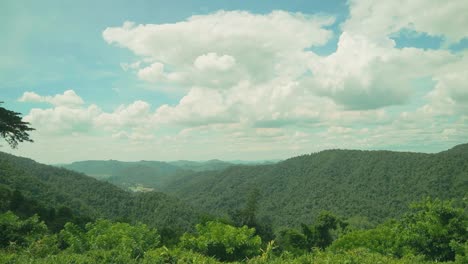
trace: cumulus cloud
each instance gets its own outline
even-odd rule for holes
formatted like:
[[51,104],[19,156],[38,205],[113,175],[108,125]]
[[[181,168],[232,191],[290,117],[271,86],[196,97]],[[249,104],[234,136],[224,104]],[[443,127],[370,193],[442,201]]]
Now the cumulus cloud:
[[[254,14],[242,11],[220,11],[212,14],[193,16],[184,21],[171,24],[156,24],[138,25],[127,22],[121,27],[107,28],[103,33],[104,39],[109,43],[130,49],[137,55],[161,64],[152,65],[137,72],[140,78],[151,81],[158,80],[166,82],[216,87],[224,89],[234,84],[239,80],[248,80],[252,82],[260,82],[267,81],[288,69],[288,74],[300,75],[305,65],[303,58],[307,57],[304,50],[313,46],[324,45],[332,36],[332,31],[324,28],[334,22],[334,18],[330,16],[315,16],[277,11],[264,15]],[[173,78],[162,78],[162,69],[166,67],[172,69],[164,73]],[[229,71],[229,74],[219,76],[219,71]]]
[[434,74],[434,79],[439,82],[436,87],[436,90],[446,93],[449,97],[455,101],[460,104],[468,104],[468,51],[465,51],[460,55],[458,60],[454,63],[449,64],[444,67],[438,72]]
[[140,79],[148,81],[153,82],[159,81],[165,79],[164,70],[164,64],[157,62],[155,62],[149,66],[141,69],[138,72],[138,76]]
[[[459,70],[464,68],[460,63],[466,55],[458,56],[446,50],[426,50],[414,48],[396,48],[396,42],[391,38],[403,30],[408,29],[420,34],[424,33],[429,35],[442,37],[448,42],[456,42],[468,36],[468,32],[463,25],[468,23],[466,14],[468,7],[464,1],[452,1],[442,4],[437,1],[397,1],[379,2],[364,0],[349,2],[350,16],[341,26],[343,31],[339,39],[336,51],[327,57],[316,56],[308,62],[312,76],[303,82],[318,95],[328,96],[344,108],[358,110],[375,109],[395,105],[403,105],[409,102],[414,95],[416,88],[414,84],[420,78],[431,77],[436,83],[436,89],[426,97],[433,101],[434,97],[440,98],[446,102],[453,99],[451,95],[458,94],[457,98],[463,98],[463,88],[454,87],[462,87],[458,81],[467,74]],[[443,74],[447,68],[451,68],[451,74]]]
[[369,37],[378,39],[389,35],[398,33],[401,29],[408,29],[434,36],[444,37],[449,42],[457,42],[464,38],[468,37],[468,32],[465,27],[468,23],[468,6],[465,0],[454,0],[441,2],[437,0],[416,0],[408,1],[404,0],[386,1],[358,0],[352,0],[350,3],[350,16],[342,27],[344,31],[354,34],[364,34]]
[[424,106],[427,112],[434,111],[435,106],[454,104],[460,106],[464,96],[462,64],[463,57],[446,50],[426,50],[415,48],[397,48],[393,36],[402,30],[408,29],[434,36],[441,36],[454,43],[467,35],[463,27],[465,5],[460,1],[453,1],[440,10],[438,5],[421,1],[397,1],[385,3],[364,0],[349,2],[350,16],[341,26],[343,31],[339,39],[336,51],[328,56],[319,56],[307,48],[326,44],[333,33],[325,27],[335,22],[332,16],[314,16],[277,11],[264,15],[238,11],[221,11],[206,15],[193,16],[184,21],[171,24],[155,24],[139,25],[127,22],[121,27],[107,28],[102,34],[106,41],[129,49],[152,63],[138,70],[138,75],[141,79],[154,82],[176,82],[186,88],[188,92],[177,105],[164,105],[156,110],[155,118],[157,122],[198,126],[221,123],[242,123],[254,127],[280,127],[301,124],[319,123],[338,127],[340,122],[389,123],[392,118],[383,108],[408,104],[417,92],[414,83],[423,78],[429,78],[435,81],[434,89],[424,97],[429,103]]
[[120,105],[117,109],[110,113],[103,113],[95,117],[94,120],[95,124],[99,127],[105,128],[114,131],[122,129],[129,128],[146,127],[151,125],[151,115],[152,115],[149,103],[139,100],[127,105]]
[[235,58],[231,57],[233,56],[225,55],[219,56],[218,54],[214,53],[209,53],[200,56],[196,58],[194,64],[195,68],[202,71],[205,70],[215,70],[224,71],[228,70],[235,65]]
[[182,89],[183,93],[177,102],[153,107],[149,101],[138,100],[118,106],[112,111],[102,111],[98,106],[86,104],[74,91],[70,90],[58,95],[44,96],[31,92],[25,92],[19,100],[25,102],[45,102],[53,105],[46,109],[33,109],[25,118],[34,125],[46,128],[37,130],[43,133],[79,131],[88,135],[99,134],[107,142],[125,142],[137,153],[145,153],[144,147],[151,144],[165,150],[161,157],[183,158],[180,153],[192,153],[192,157],[207,155],[214,157],[228,153],[255,156],[280,152],[284,156],[319,150],[325,148],[406,146],[410,142],[414,144],[429,142],[460,142],[468,130],[468,71],[467,51],[452,52],[446,49],[399,48],[393,37],[404,30],[441,37],[448,43],[454,43],[467,36],[465,31],[467,5],[457,0],[444,3],[441,9],[432,1],[354,1],[349,2],[350,16],[342,25],[336,51],[324,56],[316,54],[309,48],[326,44],[334,33],[327,27],[334,23],[333,16],[315,16],[277,11],[266,14],[256,14],[240,11],[221,11],[204,15],[193,16],[177,23],[140,25],[126,21],[121,27],[107,28],[102,35],[108,43],[131,50],[136,56],[134,62],[121,64],[122,69],[136,75],[140,80],[153,83],[169,92],[173,89]]
[[313,76],[305,83],[319,94],[328,96],[348,109],[371,109],[394,105],[404,104],[411,97],[413,90],[413,81],[419,78],[432,75],[442,67],[457,60],[456,56],[446,51],[436,51],[411,48],[397,49],[393,40],[389,39],[384,42],[376,42],[363,35],[353,35],[347,32],[343,32],[339,40],[336,52],[326,57],[316,56],[315,60],[310,61],[309,66]]
[[62,94],[58,94],[54,96],[41,96],[33,92],[25,92],[18,100],[21,102],[44,102],[49,103],[55,106],[78,106],[83,104],[84,103],[81,97],[80,97],[72,90],[67,90]]
[[112,112],[104,112],[96,104],[86,105],[84,101],[72,90],[68,90],[61,94],[50,96],[43,96],[30,92],[25,92],[19,101],[24,102],[47,102],[53,104],[53,107],[47,108],[34,108],[23,118],[37,129],[38,133],[45,135],[61,135],[81,133],[82,134],[90,134],[106,132],[111,132],[115,135],[114,138],[125,138],[135,140],[148,139],[152,137],[151,130],[154,125],[154,114],[149,103],[139,100],[127,105],[121,105]]
[[47,133],[54,134],[67,134],[76,132],[87,133],[93,126],[93,118],[98,115],[101,111],[96,105],[90,105],[89,107],[83,108],[79,108],[64,106],[58,106],[46,109],[34,108],[24,118],[25,121],[30,122],[32,126],[42,133],[47,134]]
[[199,88],[192,88],[180,101],[176,106],[163,105],[156,110],[155,119],[160,123],[168,123],[195,126],[213,123],[224,123],[235,122],[237,117],[235,106],[233,102],[229,102],[225,92],[215,90]]

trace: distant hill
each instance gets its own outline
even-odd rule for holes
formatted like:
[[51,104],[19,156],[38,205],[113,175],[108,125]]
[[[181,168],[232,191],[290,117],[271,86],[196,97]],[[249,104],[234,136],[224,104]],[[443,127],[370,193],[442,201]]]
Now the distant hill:
[[233,166],[233,163],[223,161],[214,159],[216,160],[202,161],[192,161],[182,160],[169,162],[169,163],[178,167],[182,169],[194,171],[203,171],[216,170],[220,170]]
[[328,210],[366,225],[379,223],[390,217],[397,217],[405,211],[409,203],[427,196],[449,199],[461,199],[468,194],[468,143],[436,154],[384,151],[328,150],[292,158],[275,164],[255,165],[237,165],[217,160],[202,162],[183,161],[169,162],[148,161],[132,162],[108,161],[90,161],[78,162],[65,166],[95,175],[108,175],[105,180],[122,187],[148,191],[152,188],[163,191],[168,194],[155,192],[133,193],[122,190],[112,185],[66,169],[39,164],[31,160],[0,153],[0,185],[19,190],[27,196],[53,207],[67,206],[78,212],[93,216],[101,216],[113,219],[124,218],[134,221],[139,220],[155,225],[163,225],[169,222],[186,227],[195,221],[198,215],[197,210],[206,211],[222,217],[245,206],[247,196],[255,190],[259,191],[257,216],[262,222],[271,221],[275,228],[286,226],[297,226],[301,223],[311,223],[320,210]]
[[[104,180],[114,184],[125,189],[136,190],[147,190],[148,188],[156,190],[164,190],[166,185],[172,181],[194,172],[217,170],[221,170],[234,165],[231,163],[218,160],[200,161],[187,161],[183,160],[170,162],[150,161],[125,162],[112,160],[104,161],[81,161],[68,164],[62,164],[58,166],[80,172],[100,180]],[[145,188],[137,188],[139,187],[147,187]]]
[[155,190],[162,190],[168,181],[185,171],[168,163],[156,161],[140,161],[142,162],[127,163],[123,163],[127,166],[113,172],[112,176],[111,176],[105,180],[125,189],[133,189],[138,186],[149,187]]
[[71,170],[83,173],[89,176],[93,177],[97,179],[105,179],[113,176],[117,173],[129,167],[135,166],[139,164],[139,162],[125,162],[113,160],[89,160],[87,161],[82,161],[74,162],[70,164],[61,164],[56,166],[65,168]]
[[[151,226],[161,227],[168,226],[175,228],[186,229],[191,228],[198,218],[198,213],[191,207],[175,198],[162,193],[152,192],[135,194],[121,189],[109,183],[96,180],[81,173],[74,172],[66,169],[40,164],[29,159],[23,158],[0,152],[0,187],[20,191],[26,198],[34,200],[45,206],[58,208],[64,206],[70,208],[74,213],[95,218],[100,217],[112,219],[125,219],[132,222],[141,221]],[[109,168],[119,168],[120,162],[108,161],[107,168],[96,162],[91,162],[100,173],[107,173]]]
[[275,226],[296,226],[301,223],[310,223],[320,210],[329,210],[346,217],[377,223],[389,218],[401,215],[406,209],[407,204],[427,196],[444,198],[463,198],[468,192],[468,144],[457,146],[450,150],[434,154],[382,151],[336,150],[329,150],[293,158],[271,165],[235,166],[219,171],[201,172],[183,177],[167,186],[166,191],[178,195],[181,199],[218,215],[227,214],[231,211],[244,206],[246,198],[253,189],[260,190],[258,217],[264,219],[270,219]]
[[100,180],[105,180],[126,190],[139,191],[146,191],[151,190],[164,191],[167,185],[195,172],[216,171],[223,170],[232,166],[241,165],[273,164],[277,161],[242,161],[238,160],[229,162],[215,159],[206,161],[194,161],[182,160],[166,162],[158,161],[147,161],[127,162],[112,160],[102,161],[98,160],[80,161],[69,164],[61,164],[56,166],[65,168],[82,173]]

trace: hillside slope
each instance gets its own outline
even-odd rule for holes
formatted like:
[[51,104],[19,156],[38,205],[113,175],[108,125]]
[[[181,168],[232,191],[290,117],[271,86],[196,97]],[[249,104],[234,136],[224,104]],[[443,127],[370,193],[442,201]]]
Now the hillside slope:
[[204,172],[189,176],[174,182],[166,189],[188,202],[216,214],[226,214],[230,211],[244,206],[246,197],[256,188],[260,193],[258,215],[261,219],[270,219],[275,226],[296,226],[301,223],[310,223],[320,210],[329,210],[346,217],[355,217],[361,221],[380,222],[387,218],[401,215],[406,209],[407,204],[427,196],[438,197],[445,199],[464,197],[468,191],[468,143],[437,154],[412,153],[384,151],[330,150],[289,159],[273,165],[251,166],[234,166],[222,171]]
[[37,163],[32,160],[0,152],[0,185],[13,190],[18,190],[28,198],[33,199],[44,205],[57,208],[63,206],[71,208],[75,213],[93,217],[102,217],[112,219],[127,219],[132,222],[141,221],[151,226],[161,227],[168,226],[184,229],[190,228],[197,220],[198,212],[177,199],[162,193],[153,192],[136,194],[125,191],[109,183],[96,180],[83,174],[64,169]]
[[99,160],[92,160],[88,161],[81,161],[68,164],[62,164],[61,167],[86,174],[97,179],[107,181],[127,190],[135,190],[139,187],[147,187],[141,189],[146,189],[151,188],[158,191],[164,190],[167,185],[172,181],[194,172],[214,170],[221,170],[234,165],[230,163],[218,160],[212,160],[203,162],[189,161],[175,161],[171,162],[151,161],[145,161],[127,162],[112,160],[103,161]]

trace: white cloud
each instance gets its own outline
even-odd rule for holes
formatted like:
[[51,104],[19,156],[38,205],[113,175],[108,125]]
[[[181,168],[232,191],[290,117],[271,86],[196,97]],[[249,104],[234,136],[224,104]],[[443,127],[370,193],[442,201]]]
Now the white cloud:
[[434,74],[434,79],[438,82],[436,87],[435,92],[439,92],[445,94],[439,97],[445,97],[444,95],[448,96],[458,104],[468,106],[468,51],[464,51],[466,52],[461,53],[456,62],[449,64],[444,67],[439,71]]
[[[33,108],[23,119],[29,123],[42,135],[64,135],[74,133],[88,134],[101,133],[107,133],[111,132],[115,135],[129,135],[124,138],[135,140],[140,140],[144,138],[151,139],[154,128],[154,112],[151,111],[151,106],[146,102],[138,100],[128,105],[122,105],[111,112],[104,112],[97,106],[93,104],[86,106],[79,96],[73,90],[69,90],[62,94],[51,96],[41,96],[35,93],[28,92],[23,95],[20,101],[25,102],[48,102],[53,104],[54,106],[50,108]],[[69,98],[80,98],[81,101],[73,100]]]
[[51,104],[55,106],[79,106],[83,104],[84,103],[81,97],[80,97],[72,90],[67,90],[62,94],[58,94],[54,96],[41,96],[33,92],[25,92],[18,100],[18,101],[23,102],[46,102]]
[[155,82],[163,80],[166,78],[164,74],[164,66],[162,63],[156,62],[149,66],[141,69],[138,72],[138,76],[140,79],[145,80],[151,82]]
[[26,92],[24,93],[23,93],[22,97],[19,98],[18,101],[23,102],[44,102],[44,98],[33,92]]
[[353,35],[347,32],[343,32],[339,40],[336,52],[326,57],[316,56],[314,60],[310,61],[309,65],[313,75],[306,83],[310,88],[320,95],[328,96],[348,109],[371,109],[394,105],[404,104],[411,96],[413,92],[413,80],[427,76],[430,76],[447,64],[457,61],[457,57],[447,51],[422,50],[414,48],[396,49],[393,40],[388,39],[384,42],[377,42],[362,35]]
[[[85,152],[85,147],[73,142],[91,142],[100,146],[95,152],[107,153],[105,157],[123,157],[156,159],[252,157],[271,158],[277,153],[284,157],[325,148],[372,148],[434,142],[447,145],[451,142],[461,142],[468,131],[468,53],[414,48],[398,48],[392,37],[406,29],[435,36],[443,36],[449,45],[466,36],[465,22],[466,5],[457,0],[445,3],[439,11],[433,1],[363,1],[350,1],[350,17],[343,24],[336,51],[326,56],[317,55],[308,48],[322,45],[332,38],[333,32],[325,27],[335,22],[332,16],[313,16],[277,11],[264,15],[238,11],[224,11],[191,17],[178,23],[137,25],[129,22],[120,27],[107,28],[103,33],[104,39],[109,43],[128,49],[136,54],[135,62],[121,65],[123,69],[167,92],[177,88],[184,93],[178,102],[153,108],[149,102],[139,100],[118,106],[115,110],[104,112],[97,106],[87,104],[72,90],[53,96],[42,96],[32,92],[25,92],[19,101],[27,102],[47,102],[54,106],[46,109],[33,109],[26,117],[44,138],[63,138],[73,133],[67,143]],[[127,153],[119,153],[119,148],[125,148]],[[422,85],[420,80],[433,80],[426,83]]]
[[[127,22],[121,27],[107,28],[103,33],[103,37],[107,42],[128,48],[137,55],[161,64],[156,67],[151,66],[139,71],[138,76],[144,80],[155,81],[155,80],[192,86],[207,86],[225,89],[235,84],[240,80],[247,80],[253,83],[268,81],[280,74],[301,75],[306,65],[303,59],[308,56],[304,50],[313,46],[323,45],[332,37],[332,31],[322,28],[333,23],[334,17],[314,16],[277,11],[264,15],[259,15],[241,11],[220,11],[212,14],[193,16],[184,21],[171,24],[157,24],[137,25]],[[163,68],[171,69],[164,72],[168,77],[162,78]]]
[[146,142],[151,141],[155,139],[155,136],[152,134],[135,132],[131,132],[131,133],[124,131],[119,131],[119,132],[112,134],[112,136],[111,137],[115,139],[127,139],[133,141],[142,142]]
[[112,131],[118,131],[123,129],[134,128],[138,128],[147,127],[152,125],[151,120],[152,116],[150,104],[144,101],[139,100],[127,105],[120,105],[117,109],[110,113],[102,113],[94,118],[94,122],[96,126],[101,128],[108,129]]
[[121,68],[125,71],[139,69],[142,63],[141,61],[137,61],[133,63],[122,63],[120,64]]
[[195,60],[194,65],[197,69],[202,71],[207,70],[213,70],[224,71],[228,70],[235,65],[235,60],[232,56],[226,55],[219,56],[218,54],[214,53],[210,53],[199,56]]
[[343,30],[352,33],[365,34],[367,37],[379,39],[398,32],[403,29],[409,29],[418,32],[422,32],[432,36],[439,36],[444,37],[450,42],[456,42],[468,36],[468,30],[465,28],[468,23],[468,3],[464,0],[439,1],[437,0],[413,0],[409,1],[405,0],[385,1],[361,0],[352,0],[350,3],[350,17],[342,26]]
[[34,108],[24,118],[25,122],[30,122],[32,127],[36,128],[41,133],[48,134],[65,134],[75,132],[87,133],[93,126],[93,118],[98,115],[101,111],[96,105],[91,105],[86,108],[80,108],[64,106],[58,106],[46,109]]
[[175,106],[164,105],[158,108],[155,115],[155,120],[160,123],[179,124],[191,126],[197,126],[209,123],[224,123],[235,122],[237,117],[235,106],[233,102],[229,102],[225,92],[210,89],[196,88],[192,88],[187,95],[182,98],[179,103]]

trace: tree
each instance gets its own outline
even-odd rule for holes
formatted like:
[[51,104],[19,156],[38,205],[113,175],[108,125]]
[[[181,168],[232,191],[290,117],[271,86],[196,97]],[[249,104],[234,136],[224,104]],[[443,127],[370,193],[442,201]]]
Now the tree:
[[411,211],[404,216],[399,227],[399,232],[400,242],[413,253],[426,256],[429,259],[439,261],[454,261],[456,253],[456,248],[462,247],[468,240],[468,215],[464,208],[458,208],[453,205],[453,201],[446,201],[427,198],[421,202],[412,204]]
[[[83,230],[73,223],[67,223],[59,235],[62,240],[64,245],[70,252],[81,254],[87,252],[91,254],[104,254],[104,256],[118,256],[135,259],[142,258],[145,252],[150,249],[157,248],[160,242],[160,237],[156,229],[149,228],[145,225],[140,223],[133,225],[118,222],[114,223],[108,220],[102,219],[87,224],[85,230]],[[102,261],[108,263],[114,261]]]
[[38,240],[44,236],[47,232],[47,228],[44,222],[40,221],[38,216],[36,215],[33,216],[24,220],[22,220],[11,211],[7,211],[7,212],[0,214],[0,248],[13,247],[25,247]]
[[468,240],[468,216],[465,210],[466,206],[462,208],[455,207],[452,201],[446,201],[427,198],[421,202],[413,204],[410,211],[404,215],[402,219],[389,221],[370,230],[355,231],[347,234],[338,239],[330,248],[333,252],[361,248],[366,248],[372,252],[376,252],[385,255],[392,255],[396,257],[402,257],[406,255],[417,255],[422,256],[429,260],[439,261],[454,261],[456,258],[463,259],[465,255],[465,247]]
[[257,228],[257,221],[256,217],[258,205],[258,200],[260,195],[260,191],[255,187],[248,195],[246,201],[245,207],[234,211],[230,212],[230,216],[234,223],[237,227],[241,227],[245,225],[252,228],[252,227]]
[[332,232],[339,228],[343,229],[347,226],[342,220],[333,214],[327,211],[322,211],[317,218],[314,224],[310,226],[305,224],[301,224],[302,232],[292,229],[283,230],[280,234],[280,245],[286,250],[296,254],[301,254],[312,251],[315,248],[324,249],[332,243],[334,239]]
[[196,225],[196,234],[185,233],[181,238],[181,247],[187,249],[192,250],[211,257],[214,257],[222,261],[238,261],[260,254],[261,244],[261,238],[255,234],[255,229],[246,226],[240,227],[236,227],[218,222],[211,221],[204,224],[200,224]]
[[0,106],[0,136],[6,140],[9,145],[13,148],[17,147],[18,143],[26,141],[33,142],[30,138],[28,132],[36,129],[30,127],[28,122],[24,122],[21,117],[21,113],[16,112],[8,110]]

